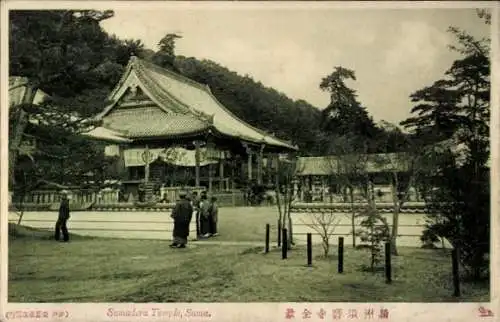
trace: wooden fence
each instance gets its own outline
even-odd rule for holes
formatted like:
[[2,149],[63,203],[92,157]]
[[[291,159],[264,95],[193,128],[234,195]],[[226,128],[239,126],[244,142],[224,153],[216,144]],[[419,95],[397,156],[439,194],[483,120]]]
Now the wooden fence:
[[[104,189],[100,191],[80,190],[70,190],[70,207],[73,211],[94,209],[99,210],[120,210],[124,209],[133,210],[159,210],[172,207],[173,203],[177,200],[181,191],[185,190],[196,191],[200,193],[206,189],[202,187],[168,187],[160,189],[160,193],[159,200],[168,200],[167,203],[155,202],[142,204],[135,202],[119,202],[119,189]],[[25,196],[22,202],[14,195],[9,206],[13,210],[56,210],[61,199],[60,191],[52,190],[38,190],[32,192]],[[244,192],[237,190],[215,193],[211,195],[217,197],[220,206],[242,206],[246,204]]]
[[[109,203],[118,202],[119,194],[119,190],[115,189],[104,189],[100,191],[82,190],[69,190],[71,198],[70,203]],[[48,204],[60,202],[61,198],[60,191],[52,190],[35,190],[24,196],[23,202],[29,204]],[[13,203],[19,203],[20,201],[18,197],[15,194],[12,199]]]

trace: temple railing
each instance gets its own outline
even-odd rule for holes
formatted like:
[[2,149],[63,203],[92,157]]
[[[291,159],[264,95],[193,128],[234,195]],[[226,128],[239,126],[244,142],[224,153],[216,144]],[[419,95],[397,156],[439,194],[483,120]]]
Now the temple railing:
[[[107,188],[99,191],[83,190],[69,190],[70,200],[70,209],[75,210],[125,210],[162,210],[172,208],[173,204],[179,198],[179,194],[183,191],[199,192],[198,194],[206,190],[204,187],[164,187],[160,189],[160,195],[156,196],[154,201],[142,203],[135,200],[126,202],[120,201],[120,190]],[[21,199],[19,196],[13,195],[9,207],[13,210],[57,210],[61,199],[60,191],[52,190],[36,190],[27,194]],[[241,206],[245,205],[244,194],[238,190],[227,190],[229,191],[216,192],[209,195],[217,197],[219,206]]]
[[204,187],[161,187],[160,190],[160,201],[164,199],[167,203],[171,202],[170,203],[174,202],[179,199],[179,196],[181,192],[189,191],[192,192],[196,192],[199,196],[201,193],[207,189]]
[[[297,213],[319,213],[323,212],[348,213],[352,212],[352,207],[356,212],[367,207],[367,203],[357,202],[352,205],[349,203],[308,203],[298,202],[292,204],[291,211]],[[427,209],[425,202],[406,202],[400,210],[401,213],[425,213]],[[392,213],[394,205],[388,202],[377,202],[376,207],[377,211],[383,213]]]
[[[70,204],[97,203],[101,203],[118,202],[119,194],[119,190],[107,188],[99,191],[87,190],[68,190],[70,197]],[[20,197],[15,195],[12,198],[12,203],[17,204],[21,203],[28,204],[46,204],[59,203],[61,199],[61,195],[59,190],[35,190],[25,195],[21,201]]]

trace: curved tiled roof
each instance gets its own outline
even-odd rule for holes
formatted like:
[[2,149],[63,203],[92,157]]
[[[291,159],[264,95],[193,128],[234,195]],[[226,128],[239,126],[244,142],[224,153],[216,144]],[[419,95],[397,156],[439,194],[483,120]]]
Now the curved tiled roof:
[[126,138],[125,138],[123,133],[114,131],[103,127],[97,127],[87,132],[81,134],[88,137],[89,137],[107,141],[111,142],[122,143],[127,143],[132,141]]
[[161,137],[177,136],[206,130],[211,126],[207,123],[189,114],[171,113],[166,113],[156,107],[141,107],[143,108],[125,109],[117,109],[106,116],[103,120],[103,127],[122,133],[126,138]]
[[[225,135],[242,139],[242,140],[259,144],[265,144],[288,149],[297,150],[292,144],[274,137],[261,130],[254,127],[239,119],[223,106],[213,95],[208,86],[200,84],[192,80],[148,62],[132,57],[122,78],[116,87],[110,95],[109,99],[116,102],[119,98],[120,89],[125,83],[130,74],[133,73],[152,95],[152,99],[158,102],[161,107],[173,110],[180,114],[190,115],[190,123],[186,122],[187,130],[197,126],[202,127],[201,123],[210,124],[217,131]],[[105,116],[113,109],[112,105],[100,115]],[[168,114],[162,119],[166,121],[173,116]],[[178,130],[182,131],[180,125]],[[174,127],[170,131],[175,131]]]

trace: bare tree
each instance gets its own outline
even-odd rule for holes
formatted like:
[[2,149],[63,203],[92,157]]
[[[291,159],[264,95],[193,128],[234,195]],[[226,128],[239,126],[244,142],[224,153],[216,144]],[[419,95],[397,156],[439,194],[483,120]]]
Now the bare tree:
[[331,237],[334,233],[341,220],[338,214],[334,214],[333,209],[329,212],[314,213],[309,216],[310,222],[305,220],[301,220],[305,225],[311,228],[317,232],[320,236],[322,240],[322,245],[324,253],[324,258],[327,258],[328,254],[329,254]]
[[[356,225],[355,220],[357,216],[357,211],[355,205],[355,193],[358,189],[363,191],[366,184],[368,175],[367,171],[368,155],[365,153],[355,153],[356,149],[366,151],[366,146],[356,148],[356,140],[346,135],[337,139],[334,144],[334,150],[336,155],[328,156],[324,165],[332,183],[334,180],[341,188],[344,193],[344,200],[347,199],[350,205],[350,215],[352,234],[352,245],[356,248]],[[332,189],[330,189],[330,201],[332,204]]]
[[[412,150],[408,152],[388,153],[375,155],[372,159],[373,164],[380,168],[382,173],[386,173],[391,186],[391,192],[393,207],[392,227],[390,236],[391,248],[392,255],[398,255],[397,246],[397,241],[399,222],[399,216],[404,203],[409,200],[411,189],[415,187],[419,176],[423,175],[424,170],[421,160],[422,151],[417,144],[411,144]],[[383,126],[389,135],[400,132],[399,128],[387,122],[383,122]]]
[[281,224],[282,227],[287,227],[288,234],[287,237],[287,246],[290,250],[294,243],[293,234],[293,224],[291,214],[292,203],[298,198],[298,192],[294,185],[295,180],[299,171],[296,157],[292,156],[289,158],[281,160],[277,154],[276,156],[275,169],[275,183],[276,203],[278,210],[278,220]]

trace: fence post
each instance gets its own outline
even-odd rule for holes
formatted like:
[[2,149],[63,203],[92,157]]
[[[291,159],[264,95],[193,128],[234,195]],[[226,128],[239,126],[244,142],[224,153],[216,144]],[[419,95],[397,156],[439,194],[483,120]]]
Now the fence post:
[[282,230],[283,236],[282,243],[282,259],[286,259],[287,257],[288,240],[287,239],[287,229],[285,228],[283,229]]
[[308,266],[312,266],[312,233],[307,233],[307,264]]
[[460,297],[461,293],[460,291],[459,270],[459,262],[458,258],[459,258],[458,250],[457,248],[453,248],[452,253],[452,272],[453,276],[454,294],[452,294],[456,297]]
[[392,282],[391,271],[391,244],[390,242],[386,242],[385,245],[385,267],[386,283],[389,284]]
[[280,247],[281,245],[281,237],[282,231],[281,226],[281,222],[282,221],[278,220],[278,223],[277,228],[278,226],[277,233],[277,246]]
[[338,273],[343,273],[343,264],[344,246],[344,237],[339,237],[338,240]]
[[268,224],[266,224],[266,228],[265,245],[265,253],[268,253],[269,251],[269,247],[270,231],[270,225]]

